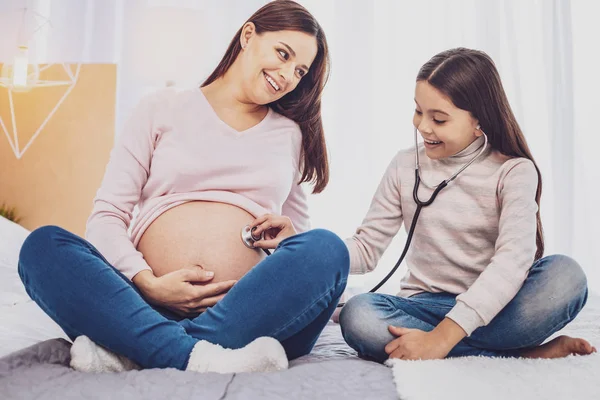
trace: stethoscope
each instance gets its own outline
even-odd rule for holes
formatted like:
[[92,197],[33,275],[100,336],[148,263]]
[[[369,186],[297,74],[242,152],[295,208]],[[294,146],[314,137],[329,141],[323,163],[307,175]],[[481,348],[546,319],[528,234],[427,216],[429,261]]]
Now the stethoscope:
[[[254,242],[258,241],[263,239],[263,234],[256,236],[254,233],[256,227],[250,229],[249,225],[247,225],[242,228],[241,235],[242,242],[249,248],[256,249],[254,246]],[[267,249],[262,249],[267,255],[271,255],[271,252]]]
[[[409,248],[417,223],[422,208],[431,205],[440,192],[456,179],[460,173],[482,156],[487,147],[488,141],[487,135],[481,129],[479,124],[476,129],[481,131],[484,137],[484,143],[480,151],[476,155],[453,174],[452,176],[436,185],[430,185],[420,176],[420,165],[418,143],[418,132],[417,128],[414,129],[415,147],[415,182],[413,190],[413,199],[417,206],[408,234],[406,243],[400,257],[395,265],[389,273],[374,287],[369,292],[374,293],[383,286],[394,274],[401,264],[405,257]],[[262,239],[262,235],[256,237],[247,224],[242,230],[241,234],[242,240],[247,247],[254,248],[254,242]],[[429,199],[425,201],[421,200],[418,195],[418,190],[422,182],[428,188],[434,190]],[[343,307],[346,303],[339,303],[336,307]],[[263,249],[267,255],[271,254],[268,249]]]

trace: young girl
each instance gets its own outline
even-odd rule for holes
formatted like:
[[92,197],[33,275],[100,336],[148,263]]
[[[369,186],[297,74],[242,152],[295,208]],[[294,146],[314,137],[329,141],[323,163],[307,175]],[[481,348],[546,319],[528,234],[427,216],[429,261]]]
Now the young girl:
[[[136,366],[222,372],[266,371],[285,368],[289,360],[309,353],[335,308],[347,281],[349,254],[342,240],[328,230],[310,230],[307,202],[300,182],[314,182],[314,192],[321,192],[328,183],[328,165],[320,112],[320,98],[327,76],[328,52],[324,32],[311,13],[293,1],[281,0],[268,3],[249,18],[231,42],[220,64],[201,87],[179,92],[162,91],[145,98],[132,115],[113,150],[87,226],[86,240],[57,227],[43,227],[31,233],[22,247],[18,271],[29,295],[74,339],[71,366],[82,371],[119,371]],[[261,250],[246,247],[239,236],[243,227],[264,213],[283,214],[272,219],[289,222],[284,233],[295,236],[281,244],[267,259]],[[139,215],[132,220],[133,208],[139,206]]]
[[[545,340],[575,318],[586,302],[587,292],[586,278],[580,266],[571,258],[561,255],[543,257],[544,244],[539,209],[542,186],[541,176],[509,104],[493,61],[483,52],[458,47],[436,55],[423,66],[417,76],[413,124],[425,142],[418,147],[421,185],[418,190],[418,197],[425,202],[432,195],[437,184],[451,176],[471,160],[476,159],[440,192],[433,203],[422,209],[406,260],[408,271],[403,278],[398,296],[373,293],[362,294],[350,299],[341,312],[339,318],[345,341],[361,355],[381,362],[389,358],[426,359],[474,355],[554,358],[574,354],[588,354],[596,350],[586,340],[562,336],[542,345]],[[412,196],[415,179],[415,149],[398,152],[389,166],[375,194],[369,210],[362,224],[347,242],[351,256],[351,273],[365,273],[374,269],[383,253],[404,222],[411,225],[417,206]]]

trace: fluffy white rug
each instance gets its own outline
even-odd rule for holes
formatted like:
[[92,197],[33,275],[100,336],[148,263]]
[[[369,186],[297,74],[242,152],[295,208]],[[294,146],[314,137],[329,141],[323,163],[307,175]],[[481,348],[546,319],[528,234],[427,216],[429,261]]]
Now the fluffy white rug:
[[[521,400],[572,400],[600,400],[600,352],[589,356],[571,356],[563,359],[545,360],[469,357],[453,359],[424,361],[410,361],[392,360],[388,363],[393,369],[394,380],[401,400],[427,400],[431,399],[458,400]],[[600,348],[600,296],[591,296],[585,308],[571,324],[556,335],[564,334],[582,337],[590,341],[595,347]]]

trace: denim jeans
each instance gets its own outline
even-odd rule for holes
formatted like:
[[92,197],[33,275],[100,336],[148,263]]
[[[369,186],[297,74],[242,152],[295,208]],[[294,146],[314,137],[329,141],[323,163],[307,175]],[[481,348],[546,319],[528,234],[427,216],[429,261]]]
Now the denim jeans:
[[[470,336],[466,337],[453,348],[447,357],[470,356],[475,355],[508,357],[519,356],[520,350],[540,345],[550,336],[572,321],[586,303],[588,293],[586,277],[580,266],[571,258],[559,255],[544,257],[534,263],[524,284],[512,301],[486,326],[476,329]],[[363,357],[382,362],[389,358],[384,350],[385,346],[395,338],[388,330],[388,325],[431,331],[442,321],[447,313],[454,307],[456,295],[447,293],[431,293],[425,292],[405,298],[392,295],[369,293],[359,295],[350,299],[340,312],[340,321],[344,340]]]
[[349,254],[342,240],[330,231],[318,229],[293,236],[282,241],[274,253],[262,261],[240,279],[221,301],[195,318],[180,319],[173,314],[149,305],[132,282],[111,266],[93,246],[83,239],[58,227],[46,226],[33,231],[25,241],[21,250],[18,271],[29,296],[73,339],[80,335],[85,335],[98,344],[127,357],[145,368],[170,368],[185,369],[192,349],[198,341],[203,340],[229,348],[241,348],[260,336],[270,336],[281,342],[289,358],[293,359],[309,353],[333,312],[345,288],[349,269]]

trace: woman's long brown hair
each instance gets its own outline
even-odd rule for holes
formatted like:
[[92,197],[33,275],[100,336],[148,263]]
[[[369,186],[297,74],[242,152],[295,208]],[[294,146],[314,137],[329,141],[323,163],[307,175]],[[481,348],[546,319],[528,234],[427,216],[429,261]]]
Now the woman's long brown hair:
[[[321,96],[329,74],[329,54],[325,35],[321,27],[316,20],[305,8],[293,1],[287,0],[276,0],[267,4],[254,13],[246,22],[251,22],[255,25],[256,33],[270,32],[286,30],[300,31],[315,36],[317,43],[317,54],[308,72],[293,91],[269,105],[275,111],[289,118],[298,124],[302,133],[302,176],[299,182],[310,182],[314,184],[313,193],[319,193],[325,189],[329,180],[329,167],[327,151],[321,115]],[[230,43],[222,59],[216,68],[201,86],[207,86],[225,74],[237,58],[241,50],[240,37],[242,30],[243,24]]]
[[536,241],[537,248],[535,259],[542,258],[544,251],[544,237],[539,208],[542,191],[542,179],[540,171],[531,153],[521,129],[513,113],[502,85],[499,74],[493,61],[485,52],[463,48],[455,48],[440,53],[431,58],[420,70],[417,77],[417,81],[426,81],[449,98],[456,107],[470,112],[472,116],[478,120],[492,147],[507,156],[527,158],[533,162],[538,174],[538,183],[535,200],[538,205]]

